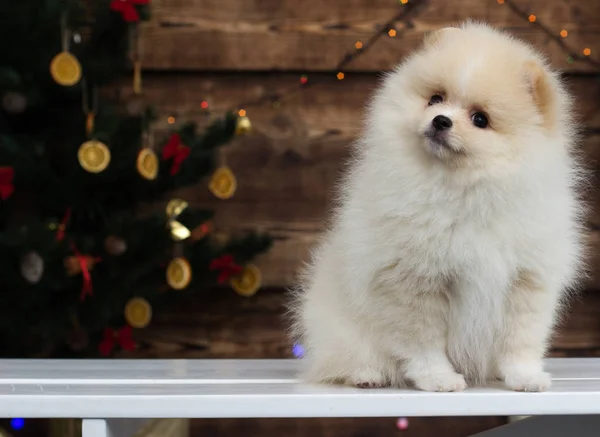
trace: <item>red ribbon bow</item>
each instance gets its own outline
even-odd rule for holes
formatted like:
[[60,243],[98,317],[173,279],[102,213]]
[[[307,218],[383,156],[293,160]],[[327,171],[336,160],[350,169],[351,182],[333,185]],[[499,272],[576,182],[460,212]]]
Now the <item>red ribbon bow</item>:
[[167,160],[173,158],[170,174],[175,175],[179,170],[181,165],[185,159],[189,156],[191,149],[181,143],[181,138],[179,134],[175,133],[176,134],[172,134],[169,140],[162,150],[162,159]]
[[145,5],[149,3],[149,0],[113,0],[110,4],[110,9],[117,12],[121,13],[123,19],[127,22],[137,22],[141,19],[135,5]]
[[135,349],[135,343],[132,336],[132,330],[131,326],[127,325],[117,331],[111,328],[106,328],[104,331],[104,337],[98,347],[100,353],[104,356],[109,356],[117,344],[124,350],[130,351]]
[[233,276],[239,275],[243,271],[243,267],[235,263],[234,259],[232,255],[224,255],[219,258],[213,260],[210,264],[210,270],[220,270],[217,280],[220,283],[224,283]]
[[83,279],[83,283],[81,292],[80,297],[80,301],[84,301],[87,295],[92,296],[93,294],[92,280],[90,270],[90,266],[88,266],[88,261],[91,260],[94,262],[102,261],[100,257],[94,258],[87,257],[81,254],[77,249],[74,244],[71,244],[71,247],[80,266]]
[[14,177],[14,169],[11,167],[0,167],[0,198],[5,201],[14,191],[13,179]]

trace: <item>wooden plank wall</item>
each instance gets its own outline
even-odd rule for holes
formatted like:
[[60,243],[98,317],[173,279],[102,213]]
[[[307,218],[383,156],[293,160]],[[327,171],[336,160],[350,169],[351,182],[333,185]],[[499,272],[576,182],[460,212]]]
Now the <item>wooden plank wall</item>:
[[[403,6],[397,0],[302,0],[153,0],[154,18],[143,30],[144,97],[159,108],[158,130],[168,129],[167,118],[174,116],[176,123],[192,119],[204,126],[212,117],[245,102],[296,86],[302,73],[318,84],[273,104],[245,107],[254,127],[252,135],[237,139],[223,154],[237,176],[239,188],[235,198],[226,201],[214,200],[203,183],[182,193],[192,204],[216,208],[218,228],[228,232],[249,229],[268,230],[276,239],[274,249],[259,260],[266,288],[252,299],[239,298],[232,290],[216,290],[168,313],[159,315],[150,327],[137,333],[140,346],[130,357],[290,357],[290,348],[284,334],[281,316],[284,299],[283,288],[293,281],[295,273],[323,228],[334,184],[348,154],[348,146],[360,130],[364,104],[378,83],[381,71],[387,71],[418,45],[426,32],[468,18],[484,20],[537,44],[566,75],[577,100],[577,108],[588,134],[582,146],[591,168],[597,170],[600,153],[600,82],[588,62],[569,63],[561,45],[496,0],[430,0],[421,2],[406,19],[396,23],[397,37],[384,36],[373,49],[345,68],[345,80],[336,80],[336,64],[357,41],[364,41]],[[197,421],[192,428],[197,435],[227,436],[241,433],[264,436],[294,435],[343,436],[375,435],[395,432],[392,419],[332,420]],[[600,2],[583,0],[514,0],[515,4],[557,33],[564,28],[569,35],[562,41],[578,53],[585,47],[592,48],[592,59],[600,54]],[[593,291],[600,287],[600,275],[593,274],[582,297],[576,301],[554,342],[554,355],[600,355],[600,295]],[[414,419],[407,436],[464,436],[500,424],[504,418],[474,418],[466,419]],[[600,200],[593,188],[589,195],[593,210],[589,221],[590,263],[593,272],[600,271]],[[209,102],[209,112],[200,107],[201,101]]]

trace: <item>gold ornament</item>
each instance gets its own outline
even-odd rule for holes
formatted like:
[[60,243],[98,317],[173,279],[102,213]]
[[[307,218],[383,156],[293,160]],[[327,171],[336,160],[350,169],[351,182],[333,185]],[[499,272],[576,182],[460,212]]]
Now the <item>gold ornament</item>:
[[188,203],[184,200],[176,198],[169,201],[166,207],[166,213],[169,220],[168,225],[171,230],[171,235],[174,241],[181,241],[186,239],[190,237],[191,232],[188,228],[175,219],[188,207]]
[[246,266],[241,274],[236,276],[231,279],[230,284],[239,295],[247,297],[254,295],[257,292],[261,285],[262,277],[260,270],[254,265],[250,264]]
[[183,257],[179,257],[172,259],[167,268],[166,273],[166,279],[169,286],[174,289],[179,290],[185,289],[190,284],[192,277],[192,269],[187,259]]
[[252,127],[250,119],[247,116],[243,115],[245,116],[240,116],[237,118],[236,125],[235,134],[238,135],[242,135],[246,134],[250,132]]
[[174,198],[169,201],[166,207],[166,214],[170,219],[174,219],[178,217],[188,206],[188,202],[182,199]]
[[52,78],[59,84],[65,86],[72,86],[78,83],[81,78],[81,66],[77,58],[67,51],[62,51],[53,58],[50,65],[50,70]]
[[159,164],[158,158],[155,152],[151,148],[145,147],[139,151],[137,159],[136,166],[137,170],[141,176],[148,180],[155,180],[158,174]]
[[176,220],[169,221],[169,225],[171,229],[171,235],[174,241],[181,241],[186,239],[190,237],[191,231],[181,223]]
[[237,182],[235,176],[229,167],[224,166],[217,169],[213,174],[210,181],[209,186],[210,191],[217,197],[221,199],[227,199],[233,196],[237,187]]
[[125,308],[125,318],[129,325],[135,328],[145,328],[150,322],[152,318],[152,307],[145,298],[135,297],[128,301]]
[[78,151],[78,160],[81,166],[87,171],[91,173],[99,173],[106,169],[110,163],[111,157],[110,151],[104,143],[96,140],[89,140],[81,145]]

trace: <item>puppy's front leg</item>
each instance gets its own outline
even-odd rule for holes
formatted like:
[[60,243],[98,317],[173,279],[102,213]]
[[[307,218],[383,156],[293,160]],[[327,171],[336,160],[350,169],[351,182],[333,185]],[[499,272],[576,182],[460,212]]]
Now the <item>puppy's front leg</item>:
[[417,388],[427,391],[434,391],[443,392],[463,390],[466,386],[465,378],[454,369],[446,354],[447,340],[448,298],[444,293],[427,291],[417,295],[407,296],[400,303],[402,307],[402,319],[398,321],[397,334],[394,338],[394,347],[392,353],[402,364],[403,376],[412,381]]
[[551,386],[551,376],[543,371],[543,358],[546,352],[550,335],[554,324],[560,295],[558,291],[545,286],[540,276],[532,272],[522,272],[515,282],[508,296],[505,318],[505,328],[497,365],[500,376],[509,388],[519,391],[543,391]]

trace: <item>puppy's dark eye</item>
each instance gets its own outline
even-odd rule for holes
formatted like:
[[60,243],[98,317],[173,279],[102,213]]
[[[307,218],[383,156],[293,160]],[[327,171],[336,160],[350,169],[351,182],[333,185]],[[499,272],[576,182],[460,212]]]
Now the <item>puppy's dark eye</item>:
[[480,112],[475,112],[472,116],[471,118],[474,125],[475,126],[479,128],[485,128],[489,125],[488,119],[484,113]]
[[434,94],[430,99],[428,105],[430,106],[443,102],[443,96],[438,94]]

